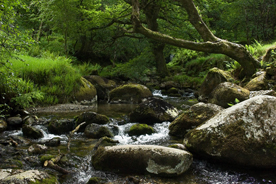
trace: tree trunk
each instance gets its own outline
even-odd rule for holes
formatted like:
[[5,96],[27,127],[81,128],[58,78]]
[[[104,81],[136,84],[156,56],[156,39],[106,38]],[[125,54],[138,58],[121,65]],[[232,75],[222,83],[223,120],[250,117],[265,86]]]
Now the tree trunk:
[[147,28],[142,25],[139,19],[139,0],[132,0],[132,16],[133,28],[134,32],[140,33],[151,39],[164,43],[188,49],[212,53],[217,53],[224,54],[234,59],[241,64],[243,68],[246,75],[248,76],[252,76],[260,66],[259,62],[247,51],[245,47],[239,44],[234,43],[215,37],[206,25],[201,18],[192,0],[180,0],[183,6],[186,10],[189,16],[189,19],[191,23],[196,29],[204,40],[204,42],[195,42],[181,39],[172,37]]

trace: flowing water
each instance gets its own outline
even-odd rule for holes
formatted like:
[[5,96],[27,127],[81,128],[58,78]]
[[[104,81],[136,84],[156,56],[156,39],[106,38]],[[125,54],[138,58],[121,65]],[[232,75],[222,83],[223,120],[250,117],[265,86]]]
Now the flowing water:
[[[161,178],[150,175],[140,176],[132,176],[137,177],[144,183],[162,183],[175,184],[179,183],[188,184],[232,184],[271,183],[276,183],[276,179],[275,170],[255,170],[236,167],[221,163],[216,163],[198,158],[194,158],[194,161],[190,169],[182,175],[174,178]],[[176,143],[180,143],[183,141],[175,139],[168,134],[168,127],[170,122],[157,123],[153,125],[155,131],[152,135],[130,136],[125,132],[135,123],[120,124],[122,119],[127,120],[127,114],[137,106],[132,104],[98,104],[92,111],[107,115],[112,118],[112,122],[108,126],[113,130],[115,126],[116,134],[113,139],[118,140],[122,144],[137,144],[160,145],[167,146]],[[72,140],[70,154],[68,154],[68,158],[72,166],[64,166],[74,170],[72,175],[60,176],[60,182],[64,184],[86,184],[91,177],[97,177],[104,178],[106,183],[123,183],[127,181],[126,176],[122,175],[94,170],[91,164],[91,157],[94,146],[98,140],[88,139],[84,137],[83,133],[75,133]],[[50,134],[45,126],[41,125],[37,125],[43,132],[44,136],[39,142],[51,139],[58,136],[61,140],[61,145],[50,152],[57,152],[57,148],[66,153],[68,138],[66,135],[58,135]],[[179,100],[179,98],[172,98],[162,95],[159,91],[155,91],[153,95],[161,97],[173,104],[179,106],[187,101]],[[50,115],[44,114],[45,118],[52,118],[65,116],[64,114],[54,115]],[[22,135],[22,130],[10,131],[9,134],[18,135]],[[73,168],[72,165],[77,166]]]

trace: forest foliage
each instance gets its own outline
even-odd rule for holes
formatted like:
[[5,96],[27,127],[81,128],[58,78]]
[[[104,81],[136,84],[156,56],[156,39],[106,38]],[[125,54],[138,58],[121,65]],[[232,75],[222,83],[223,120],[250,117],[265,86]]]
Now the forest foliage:
[[[148,80],[147,76],[156,74],[156,64],[153,50],[154,46],[153,41],[141,34],[131,32],[133,26],[131,17],[132,11],[131,0],[68,0],[64,1],[56,0],[43,1],[37,0],[3,0],[0,13],[1,24],[0,37],[1,46],[0,67],[0,101],[3,108],[15,103],[25,107],[38,102],[52,104],[65,102],[77,87],[73,84],[83,75],[88,75],[92,71],[96,69],[100,75],[107,77],[116,77],[127,78],[139,82],[143,82]],[[234,43],[242,43],[255,58],[261,57],[267,48],[275,45],[276,9],[276,0],[217,0],[211,1],[203,0],[195,1],[196,7],[205,23],[216,36]],[[180,82],[190,82],[197,86],[203,79],[208,69],[215,66],[225,69],[239,67],[234,60],[224,55],[201,52],[178,48],[166,44],[162,52],[166,59],[171,55],[175,56],[165,65],[173,75],[165,77]],[[141,0],[140,18],[143,25],[150,26],[147,5],[153,3],[159,7],[158,17],[154,20],[159,32],[170,36],[198,42],[203,40],[189,21],[188,15],[180,5],[178,1],[160,0]]]

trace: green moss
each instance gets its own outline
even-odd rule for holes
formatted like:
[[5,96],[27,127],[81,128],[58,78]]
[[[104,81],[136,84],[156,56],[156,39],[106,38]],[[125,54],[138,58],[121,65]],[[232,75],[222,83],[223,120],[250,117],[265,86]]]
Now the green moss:
[[78,91],[75,95],[75,97],[78,101],[87,100],[92,100],[96,95],[97,94],[96,89],[90,82],[85,79],[86,78],[81,77],[81,86]]
[[47,160],[52,160],[50,159],[55,158],[55,156],[50,154],[44,154],[46,155],[42,155],[40,158],[40,162],[43,163]]
[[35,182],[31,181],[30,180],[29,184],[54,184],[58,183],[57,177],[55,176],[51,176],[48,178],[46,178],[40,181],[41,180],[36,180]]
[[129,135],[135,135],[137,136],[145,134],[152,134],[154,131],[154,129],[150,126],[146,124],[136,124],[132,126],[129,131]]

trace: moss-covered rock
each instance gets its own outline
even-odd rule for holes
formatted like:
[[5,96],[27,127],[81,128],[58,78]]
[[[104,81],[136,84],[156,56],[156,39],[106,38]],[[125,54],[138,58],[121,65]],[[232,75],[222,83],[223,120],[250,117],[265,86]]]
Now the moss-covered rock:
[[256,77],[249,81],[245,87],[244,88],[248,89],[250,91],[267,90],[269,89],[269,88],[268,84],[266,80],[266,74],[264,71],[262,74]]
[[122,145],[118,146],[114,146],[100,147],[92,157],[92,163],[95,169],[99,170],[108,171],[119,173],[130,174],[143,174],[148,173],[155,174],[161,176],[174,176],[179,175],[183,173],[189,168],[192,163],[193,157],[189,152],[182,150],[160,146],[148,145]]
[[103,184],[107,182],[106,179],[101,178],[97,177],[93,177],[91,178],[90,178],[88,182],[85,184]]
[[92,103],[96,101],[97,101],[97,93],[96,89],[89,81],[82,77],[81,78],[81,86],[77,92],[76,92],[74,96],[75,100],[79,101],[77,102],[86,101],[90,101]]
[[200,102],[190,107],[190,109],[184,112],[173,121],[169,126],[169,134],[175,136],[180,137],[184,137],[185,135],[189,130],[194,128],[198,126],[208,120],[213,116],[219,112],[223,110],[223,108],[217,105],[208,103],[209,104],[207,104]]
[[41,155],[39,159],[42,165],[43,164],[44,164],[45,161],[50,160],[53,158],[57,157],[56,156],[49,154],[44,154],[46,155]]
[[203,156],[234,164],[239,164],[245,166],[251,166],[261,168],[276,168],[276,141],[274,138],[276,135],[276,97],[264,95],[257,96],[235,105],[220,112],[205,123],[190,131],[186,136],[184,142],[188,150]]
[[55,134],[59,134],[59,135],[61,134],[68,133],[74,129],[75,124],[73,119],[60,119],[58,120],[54,120],[50,121],[49,125],[48,126],[48,131],[51,133]]
[[45,153],[48,149],[48,147],[44,145],[38,144],[34,144],[32,145],[28,148],[28,152],[31,154],[40,154]]
[[18,129],[22,127],[23,121],[21,117],[9,117],[6,122],[7,122],[8,126],[8,129]]
[[226,82],[233,82],[234,80],[230,74],[230,73],[227,72],[222,70],[215,67],[215,68],[210,69],[207,75],[200,88],[199,93],[199,100],[202,101],[207,102],[207,100],[212,91],[221,83]]
[[84,133],[86,137],[91,138],[98,139],[102,137],[112,137],[114,136],[111,132],[107,127],[92,123],[92,124],[87,125],[85,129]]
[[131,125],[129,132],[127,133],[131,136],[137,136],[141,135],[150,134],[154,133],[154,131],[153,127],[150,126],[146,124],[136,124],[132,126]]
[[112,103],[141,103],[142,101],[142,99],[153,96],[152,93],[146,86],[138,84],[127,84],[118,87],[110,91],[110,97],[109,102]]
[[100,76],[96,75],[91,75],[89,76],[85,76],[84,78],[86,79],[94,85],[97,91],[97,94],[98,100],[103,100],[107,101],[109,96],[109,91],[113,89],[117,86],[115,81],[111,80],[109,80]]
[[75,118],[76,126],[77,126],[83,122],[87,122],[79,128],[79,131],[82,132],[85,130],[86,126],[93,123],[102,125],[105,124],[109,123],[110,121],[110,119],[105,115],[100,114],[93,112],[85,112],[79,115],[79,116]]
[[43,134],[41,130],[39,129],[26,124],[24,126],[23,124],[22,131],[24,136],[29,138],[38,139],[43,137]]
[[0,118],[0,133],[5,131],[7,128],[7,124],[5,120]]
[[245,100],[249,98],[250,92],[250,91],[235,84],[229,82],[226,82],[219,84],[212,92],[208,101],[210,103],[216,104],[225,108],[229,107],[230,102],[231,103],[233,104],[235,101],[235,99],[238,99],[239,101],[240,102]]
[[150,98],[144,99],[144,101],[140,104],[130,113],[130,121],[132,122],[136,122],[148,124],[160,123],[166,121],[173,121],[178,115],[178,111],[175,107],[163,100],[158,98]]

